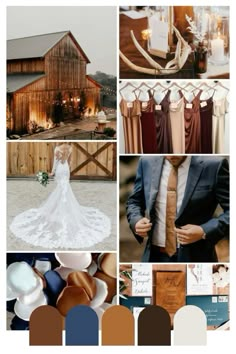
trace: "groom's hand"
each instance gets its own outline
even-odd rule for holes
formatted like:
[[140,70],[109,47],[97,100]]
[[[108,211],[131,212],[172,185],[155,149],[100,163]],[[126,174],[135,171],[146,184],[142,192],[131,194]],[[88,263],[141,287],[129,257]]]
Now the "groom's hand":
[[142,237],[146,237],[148,236],[147,232],[151,230],[152,226],[152,223],[150,223],[150,220],[144,217],[145,218],[140,219],[135,225],[135,230],[136,234],[137,234]]
[[201,226],[189,224],[183,226],[180,228],[176,228],[174,229],[177,234],[177,238],[178,242],[182,245],[185,245],[193,243],[198,241],[202,239],[204,234],[204,231]]

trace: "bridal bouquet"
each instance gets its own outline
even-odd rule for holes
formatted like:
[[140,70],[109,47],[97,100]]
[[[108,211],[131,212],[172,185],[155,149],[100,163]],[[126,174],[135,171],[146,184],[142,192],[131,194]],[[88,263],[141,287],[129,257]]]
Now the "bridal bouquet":
[[42,185],[45,187],[46,187],[49,182],[49,177],[47,172],[39,171],[36,176],[36,180]]

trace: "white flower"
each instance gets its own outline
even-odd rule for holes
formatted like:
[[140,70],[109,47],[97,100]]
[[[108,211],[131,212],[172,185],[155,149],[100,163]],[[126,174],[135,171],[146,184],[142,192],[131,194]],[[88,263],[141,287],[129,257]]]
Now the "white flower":
[[195,23],[192,19],[193,18],[189,17],[186,13],[185,16],[185,17],[190,26],[191,27],[187,27],[187,29],[188,29],[190,33],[194,34],[195,37],[201,42],[205,39],[206,33],[206,31],[202,29],[202,31],[198,31],[197,27]]

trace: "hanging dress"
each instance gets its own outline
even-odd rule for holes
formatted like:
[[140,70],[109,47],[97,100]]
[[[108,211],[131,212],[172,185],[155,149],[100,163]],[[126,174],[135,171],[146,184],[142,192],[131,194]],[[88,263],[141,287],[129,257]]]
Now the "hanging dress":
[[194,99],[190,102],[185,98],[182,92],[180,93],[182,96],[184,100],[184,111],[185,131],[185,152],[188,153],[201,153],[201,129],[200,106],[200,96],[203,90],[199,90],[198,94],[194,97]]
[[224,153],[224,149],[225,141],[224,143],[225,135],[225,118],[227,111],[228,113],[229,104],[226,97],[224,97],[224,98],[216,100],[213,101],[213,153]]
[[150,98],[153,98],[155,105],[155,109],[154,113],[155,119],[156,131],[157,153],[172,153],[173,151],[172,143],[171,126],[169,111],[169,106],[170,104],[169,99],[171,91],[167,89],[167,92],[164,97],[161,101],[160,103],[157,103],[154,97],[151,92],[150,90],[149,92]]
[[143,152],[148,154],[157,153],[157,145],[156,134],[155,113],[154,114],[155,106],[155,102],[152,96],[148,101],[141,101],[140,99],[141,114],[141,118],[142,134],[143,148]]
[[201,130],[201,153],[211,154],[212,152],[212,125],[213,105],[213,97],[211,97],[205,100],[200,100],[200,110]]
[[181,154],[185,153],[185,136],[184,115],[184,100],[182,96],[178,101],[174,102],[170,102],[169,109],[170,120],[171,126],[171,133],[172,139],[173,153],[176,154]]
[[122,97],[120,104],[120,108],[121,114],[123,118],[123,125],[125,145],[125,153],[136,154],[143,152],[142,139],[142,131],[140,118],[141,114],[140,103],[136,95],[136,99],[133,101],[127,101]]

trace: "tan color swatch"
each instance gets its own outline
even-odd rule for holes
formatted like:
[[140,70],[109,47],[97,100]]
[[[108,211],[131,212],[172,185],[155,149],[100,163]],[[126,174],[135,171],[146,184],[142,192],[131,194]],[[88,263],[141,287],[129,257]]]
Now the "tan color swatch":
[[102,345],[134,345],[134,319],[132,314],[129,309],[123,306],[119,305],[114,305],[106,310],[102,318]]

